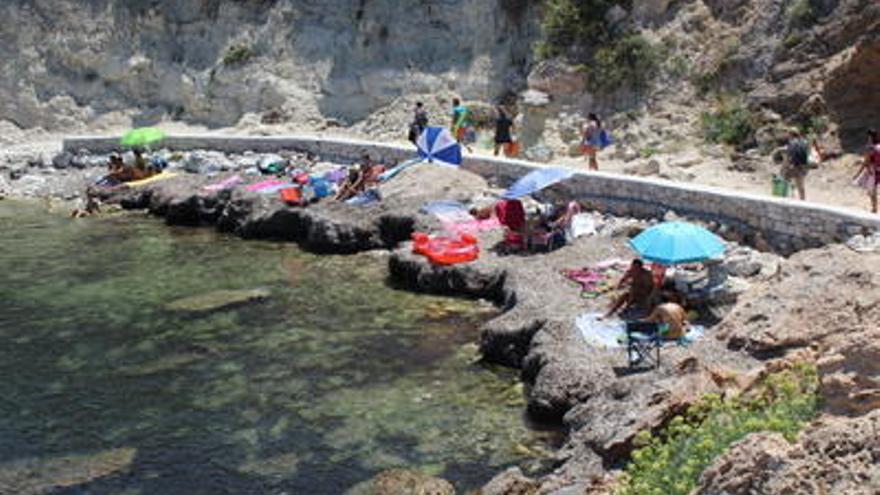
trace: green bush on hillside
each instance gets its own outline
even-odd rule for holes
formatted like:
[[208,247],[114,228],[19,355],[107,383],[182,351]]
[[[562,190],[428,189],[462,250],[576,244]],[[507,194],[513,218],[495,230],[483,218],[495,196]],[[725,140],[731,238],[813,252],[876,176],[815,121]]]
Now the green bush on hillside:
[[830,121],[827,115],[814,115],[808,117],[800,122],[799,127],[802,133],[809,136],[815,136],[824,134],[830,128]]
[[237,43],[228,47],[223,57],[223,61],[224,65],[232,65],[245,62],[254,55],[253,49],[248,45],[241,43]]
[[543,4],[543,17],[541,22],[542,40],[536,46],[536,57],[541,58],[549,58],[566,55],[571,52],[572,47],[590,47],[603,42],[607,42],[613,37],[605,18],[608,11],[613,5],[620,5],[627,9],[629,5],[629,0],[545,0]]
[[754,432],[778,432],[791,442],[805,424],[816,416],[818,409],[818,378],[815,365],[799,365],[793,369],[768,376],[756,393],[746,397],[725,400],[716,395],[708,396],[691,408],[685,416],[676,418],[656,437],[645,431],[637,439],[642,447],[634,451],[631,462],[627,465],[623,482],[616,491],[616,495],[687,495],[695,488],[703,471],[733,443]]
[[808,28],[814,24],[817,20],[816,12],[815,14],[810,0],[795,0],[788,8],[787,15],[788,13],[789,29],[803,29]]
[[601,89],[608,91],[623,87],[628,87],[640,91],[648,86],[652,78],[656,76],[661,66],[662,57],[662,50],[642,36],[637,34],[631,34],[613,43],[609,46],[601,48],[596,52],[594,62],[590,69],[591,83]]
[[723,100],[718,109],[713,112],[704,112],[701,116],[701,125],[704,137],[708,142],[717,143],[722,143],[740,147],[753,143],[756,127],[756,119],[752,112],[740,102],[736,101]]

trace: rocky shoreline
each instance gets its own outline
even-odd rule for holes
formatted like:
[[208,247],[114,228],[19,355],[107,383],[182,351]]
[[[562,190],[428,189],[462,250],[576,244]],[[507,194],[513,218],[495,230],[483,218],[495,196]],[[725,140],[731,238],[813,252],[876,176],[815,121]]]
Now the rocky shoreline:
[[[608,258],[631,256],[624,240],[647,225],[643,222],[602,216],[599,233],[547,254],[504,255],[492,248],[501,241],[499,231],[481,234],[482,256],[474,263],[437,268],[412,252],[408,241],[412,232],[439,230],[438,220],[418,211],[425,202],[440,199],[473,200],[492,190],[481,178],[469,173],[420,164],[382,187],[383,202],[360,207],[326,201],[305,208],[285,206],[275,198],[234,190],[208,192],[202,187],[223,177],[191,173],[140,188],[102,193],[104,201],[163,217],[169,225],[209,226],[244,237],[297,242],[303,248],[317,253],[344,254],[377,249],[388,250],[389,284],[409,290],[490,300],[506,311],[480,328],[480,350],[485,360],[521,369],[526,388],[530,416],[563,424],[569,434],[565,445],[553,455],[554,472],[535,480],[525,477],[516,467],[500,474],[482,489],[483,494],[519,493],[516,489],[561,495],[585,492],[608,481],[609,473],[626,462],[639,431],[656,431],[706,393],[737,389],[788,353],[826,342],[826,332],[799,332],[799,338],[782,338],[812,321],[798,316],[823,296],[808,281],[824,274],[819,287],[854,275],[845,269],[862,263],[876,267],[878,255],[859,255],[837,245],[796,255],[793,261],[739,247],[727,270],[740,274],[750,287],[731,311],[710,334],[687,347],[666,347],[659,369],[636,374],[627,369],[624,352],[593,348],[584,343],[572,324],[578,313],[603,307],[607,300],[585,300],[558,274],[560,269],[579,267]],[[863,270],[855,285],[835,298],[844,299],[855,291],[861,294],[850,304],[843,303],[837,333],[875,334],[868,321],[877,321],[879,277]],[[80,160],[82,167],[40,169],[46,180],[38,188],[23,188],[11,181],[11,193],[69,199],[101,174],[97,160]],[[823,365],[835,379],[838,409],[853,393],[866,400],[864,390],[872,390],[879,371],[874,364],[866,373],[874,379],[846,379],[852,367],[869,366],[864,358],[854,364],[850,356],[835,350],[850,344],[844,337],[825,347],[834,362]],[[780,287],[794,280],[803,284],[780,291]],[[866,283],[876,290],[862,293]],[[860,321],[855,329],[842,325]],[[787,295],[804,293],[806,299]],[[822,354],[812,357],[823,363]]]

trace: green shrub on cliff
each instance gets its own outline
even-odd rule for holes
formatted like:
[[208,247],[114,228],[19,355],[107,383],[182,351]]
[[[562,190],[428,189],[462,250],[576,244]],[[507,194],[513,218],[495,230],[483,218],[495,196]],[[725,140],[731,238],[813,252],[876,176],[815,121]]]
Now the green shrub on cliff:
[[663,57],[662,50],[642,36],[637,34],[632,34],[596,51],[594,61],[590,69],[591,80],[597,88],[607,91],[612,91],[617,88],[626,87],[639,91],[647,87],[653,77],[657,76]]
[[541,23],[542,39],[536,46],[536,57],[541,58],[548,58],[567,55],[578,52],[584,47],[588,48],[602,42],[607,42],[612,36],[605,19],[608,10],[615,5],[627,6],[629,2],[610,0],[544,0],[543,5],[543,17]]
[[796,0],[791,4],[790,4],[787,11],[789,24],[789,29],[803,29],[811,27],[816,22],[817,17],[810,0]]
[[743,103],[737,100],[722,99],[717,109],[711,112],[704,112],[701,116],[701,125],[704,137],[708,142],[728,144],[739,147],[747,145],[753,141],[757,124],[755,116]]
[[572,63],[585,66],[595,89],[611,93],[619,88],[639,91],[647,87],[660,68],[664,57],[664,51],[636,32],[625,22],[610,23],[606,18],[610,9],[615,6],[628,10],[631,6],[630,0],[545,0],[543,4],[543,16],[541,24],[542,38],[535,46],[536,58],[563,57]]
[[224,65],[232,65],[245,62],[252,57],[254,53],[251,47],[242,43],[237,43],[228,47],[223,57],[223,61]]
[[682,417],[677,417],[657,436],[644,432],[636,440],[642,446],[633,452],[631,461],[627,466],[622,484],[616,491],[616,495],[687,495],[695,488],[702,472],[733,443],[754,432],[778,432],[791,442],[805,424],[817,415],[818,407],[818,378],[815,366],[803,364],[786,371],[768,376],[756,390],[743,397],[724,399],[716,395],[708,396],[695,405]]

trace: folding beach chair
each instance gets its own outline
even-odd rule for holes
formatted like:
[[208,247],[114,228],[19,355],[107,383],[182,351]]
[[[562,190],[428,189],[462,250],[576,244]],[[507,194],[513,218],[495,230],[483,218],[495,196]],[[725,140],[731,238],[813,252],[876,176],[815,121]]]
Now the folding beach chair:
[[651,367],[659,367],[660,363],[660,349],[662,346],[662,337],[659,325],[653,322],[635,321],[626,321],[627,347],[627,353],[629,366],[633,367],[640,364],[645,364]]

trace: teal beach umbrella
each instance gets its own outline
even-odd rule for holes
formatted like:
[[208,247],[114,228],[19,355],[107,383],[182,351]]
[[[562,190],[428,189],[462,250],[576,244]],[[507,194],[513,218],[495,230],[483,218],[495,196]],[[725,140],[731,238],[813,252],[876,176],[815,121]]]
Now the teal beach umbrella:
[[151,127],[143,127],[130,130],[124,134],[120,141],[123,146],[144,146],[163,140],[165,136],[164,132],[157,128]]
[[723,241],[716,235],[704,228],[694,224],[683,222],[665,222],[647,229],[630,241],[631,247],[637,251],[641,257],[649,261],[666,265],[671,265],[694,262],[701,262],[721,255],[725,249]]

